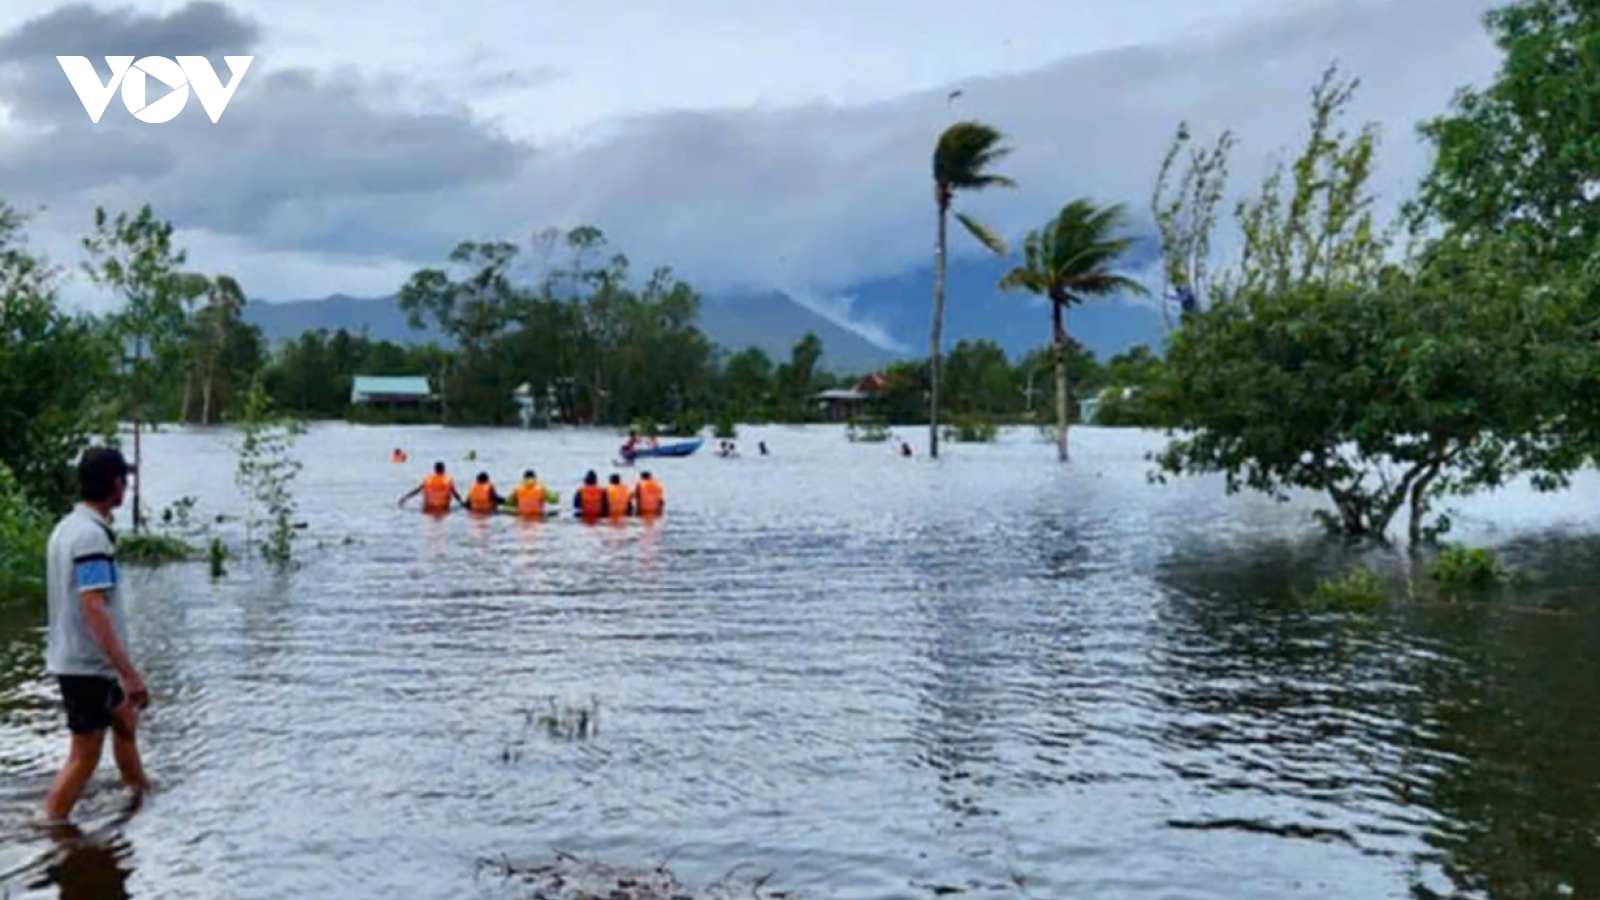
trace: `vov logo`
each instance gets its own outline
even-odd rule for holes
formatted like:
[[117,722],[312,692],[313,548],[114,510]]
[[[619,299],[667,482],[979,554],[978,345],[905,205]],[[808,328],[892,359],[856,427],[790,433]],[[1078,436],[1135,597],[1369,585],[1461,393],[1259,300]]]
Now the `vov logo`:
[[[192,87],[213,123],[217,122],[253,60],[253,56],[224,56],[231,73],[229,85],[222,85],[209,61],[202,56],[179,56],[175,60],[159,56],[147,56],[135,62],[133,56],[105,56],[112,74],[110,82],[102,84],[89,59],[83,56],[56,56],[93,122],[97,124],[120,84],[122,98],[129,112],[141,121],[153,124],[165,123],[177,116],[186,105]],[[151,79],[168,89],[164,96],[149,101]]]

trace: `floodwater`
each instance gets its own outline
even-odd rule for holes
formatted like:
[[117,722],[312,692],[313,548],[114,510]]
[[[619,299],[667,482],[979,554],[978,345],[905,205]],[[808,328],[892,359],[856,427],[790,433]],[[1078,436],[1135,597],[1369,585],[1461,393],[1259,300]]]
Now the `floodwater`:
[[[42,676],[42,612],[12,605],[0,621],[0,896],[98,898],[507,898],[527,890],[478,873],[480,858],[539,861],[556,849],[620,864],[669,863],[685,882],[713,882],[738,864],[812,897],[1356,898],[1600,897],[1600,478],[1586,472],[1571,492],[1543,497],[1520,487],[1457,505],[1457,538],[1496,547],[1529,581],[1483,602],[1447,604],[1423,597],[1371,615],[1313,611],[1295,597],[1355,560],[1308,520],[1314,498],[1287,504],[1225,493],[1216,479],[1148,485],[1144,458],[1159,436],[1079,428],[1073,465],[1061,469],[1031,431],[1009,432],[998,446],[952,446],[945,461],[901,460],[885,445],[849,445],[838,429],[746,428],[740,457],[658,461],[670,514],[652,528],[425,517],[394,502],[439,457],[461,477],[487,468],[504,484],[530,465],[564,490],[615,454],[616,437],[599,433],[316,427],[302,441],[300,569],[284,576],[240,561],[217,583],[198,565],[132,574],[127,585],[136,652],[154,692],[143,746],[162,793],[129,816],[108,759],[80,812],[90,843],[57,845],[32,819],[67,743],[53,688]],[[147,441],[147,504],[196,495],[201,515],[238,512],[228,434],[169,431]],[[410,464],[389,463],[394,445],[411,452]]]

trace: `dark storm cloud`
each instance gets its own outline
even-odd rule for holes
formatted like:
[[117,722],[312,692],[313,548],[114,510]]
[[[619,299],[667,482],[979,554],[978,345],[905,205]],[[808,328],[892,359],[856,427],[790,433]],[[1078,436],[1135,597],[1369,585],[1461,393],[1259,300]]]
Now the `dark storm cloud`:
[[[1023,188],[960,201],[1014,238],[1077,195],[1145,208],[1157,165],[1179,119],[1189,119],[1202,136],[1232,126],[1241,138],[1234,185],[1256,184],[1273,153],[1296,142],[1303,131],[1309,87],[1334,59],[1365,82],[1354,115],[1387,125],[1378,185],[1390,205],[1410,189],[1428,159],[1412,130],[1418,120],[1444,110],[1454,88],[1491,73],[1496,55],[1478,20],[1489,0],[1344,0],[1337,4],[1169,46],[1128,49],[1073,58],[1042,70],[968,82],[870,105],[662,113],[609,123],[538,154],[462,109],[443,105],[422,113],[354,73],[334,76],[254,67],[218,125],[193,108],[166,126],[143,126],[114,104],[93,128],[49,51],[31,50],[26,77],[57,82],[69,115],[48,117],[54,132],[0,131],[0,181],[55,206],[153,202],[182,225],[242,238],[256,251],[317,251],[431,262],[468,237],[522,237],[545,225],[597,224],[642,263],[669,262],[709,287],[739,284],[828,288],[930,262],[933,224],[929,155],[939,131],[957,118],[979,118],[1005,130],[1017,150],[1003,165]],[[104,48],[116,48],[115,29],[152,35],[184,15],[209,20],[213,54],[240,52],[229,41],[254,39],[254,29],[219,7],[191,7],[165,18],[86,12]],[[0,38],[0,48],[37,38],[60,11]],[[529,69],[506,87],[555,76]],[[495,78],[486,62],[466,67],[473,78]],[[961,237],[956,252],[975,252]]]

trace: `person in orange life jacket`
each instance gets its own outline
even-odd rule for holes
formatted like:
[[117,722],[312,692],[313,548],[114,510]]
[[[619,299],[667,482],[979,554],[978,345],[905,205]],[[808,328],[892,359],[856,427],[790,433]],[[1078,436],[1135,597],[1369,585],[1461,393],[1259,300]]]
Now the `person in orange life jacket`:
[[532,470],[526,470],[522,482],[515,488],[507,501],[516,507],[519,515],[525,518],[542,518],[545,514],[545,507],[547,496],[546,488],[537,478],[536,473]]
[[597,473],[591,470],[586,474],[583,484],[574,495],[573,504],[574,511],[586,520],[594,520],[607,516],[609,511],[606,492],[599,484]]
[[632,496],[633,492],[623,483],[620,475],[612,474],[606,491],[607,515],[613,518],[620,518],[630,515],[633,511]]
[[451,498],[463,506],[468,505],[457,491],[452,480],[447,476],[444,462],[436,462],[431,476],[425,479],[420,486],[400,498],[399,503],[402,507],[407,500],[420,494],[423,496],[423,508],[425,512],[441,513],[449,511]]
[[506,500],[494,488],[487,472],[481,472],[477,475],[475,483],[469,492],[468,505],[472,512],[480,514],[491,514]]
[[641,517],[658,516],[664,513],[664,490],[661,484],[653,478],[652,473],[647,471],[642,473],[633,493],[635,513]]

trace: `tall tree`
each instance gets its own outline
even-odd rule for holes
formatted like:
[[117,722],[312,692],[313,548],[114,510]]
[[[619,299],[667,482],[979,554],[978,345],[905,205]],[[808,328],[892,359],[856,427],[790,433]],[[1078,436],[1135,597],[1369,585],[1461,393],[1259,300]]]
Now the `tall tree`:
[[207,283],[208,304],[197,313],[196,333],[200,344],[199,361],[202,398],[201,425],[209,425],[220,394],[220,383],[226,375],[225,367],[233,341],[233,335],[240,326],[245,299],[242,287],[229,275],[221,275]]
[[[941,136],[933,153],[932,168],[938,217],[937,222],[936,263],[930,347],[930,456],[937,458],[939,446],[940,369],[944,320],[947,259],[947,223],[957,191],[979,191],[994,187],[1015,187],[1013,179],[991,172],[991,167],[1010,152],[1000,132],[985,124],[967,121],[951,125]],[[964,213],[956,212],[956,219],[985,247],[998,255],[1005,255],[1005,244],[991,229]]]
[[[1151,211],[1160,235],[1163,260],[1161,306],[1163,323],[1170,330],[1172,324],[1170,311],[1171,301],[1176,300],[1184,317],[1205,307],[1210,291],[1211,240],[1228,177],[1228,165],[1235,139],[1232,131],[1224,131],[1210,148],[1195,146],[1189,124],[1181,122],[1172,144],[1163,160],[1151,198]],[[1172,178],[1176,164],[1187,150],[1187,163],[1174,185]]]
[[1025,237],[1023,262],[1000,280],[1002,290],[1030,292],[1048,299],[1051,313],[1056,391],[1057,446],[1059,462],[1068,462],[1069,397],[1066,312],[1070,306],[1080,304],[1089,298],[1120,294],[1146,294],[1142,285],[1112,269],[1132,246],[1133,238],[1116,233],[1126,224],[1126,211],[1119,205],[1100,207],[1085,198],[1068,203],[1055,219]]
[[[159,368],[181,357],[184,350],[189,304],[204,291],[204,280],[181,270],[187,254],[172,243],[173,227],[170,222],[158,220],[148,204],[133,216],[121,212],[112,220],[101,207],[95,210],[95,232],[82,242],[90,258],[84,267],[91,279],[122,294],[125,304],[112,318],[115,330],[132,357],[128,360],[130,394],[128,407],[134,431],[134,467],[143,464],[141,434]],[[136,532],[143,524],[139,478],[134,479],[133,522]]]
[[486,359],[491,342],[504,331],[515,310],[520,294],[507,273],[519,250],[510,242],[460,243],[450,254],[449,261],[468,273],[459,280],[443,269],[426,269],[416,272],[400,291],[399,307],[407,313],[411,327],[422,329],[428,316],[456,343],[458,366],[445,390],[446,404],[459,415],[496,422],[509,410],[510,390],[500,391],[497,377],[480,384],[480,380],[493,372]]

